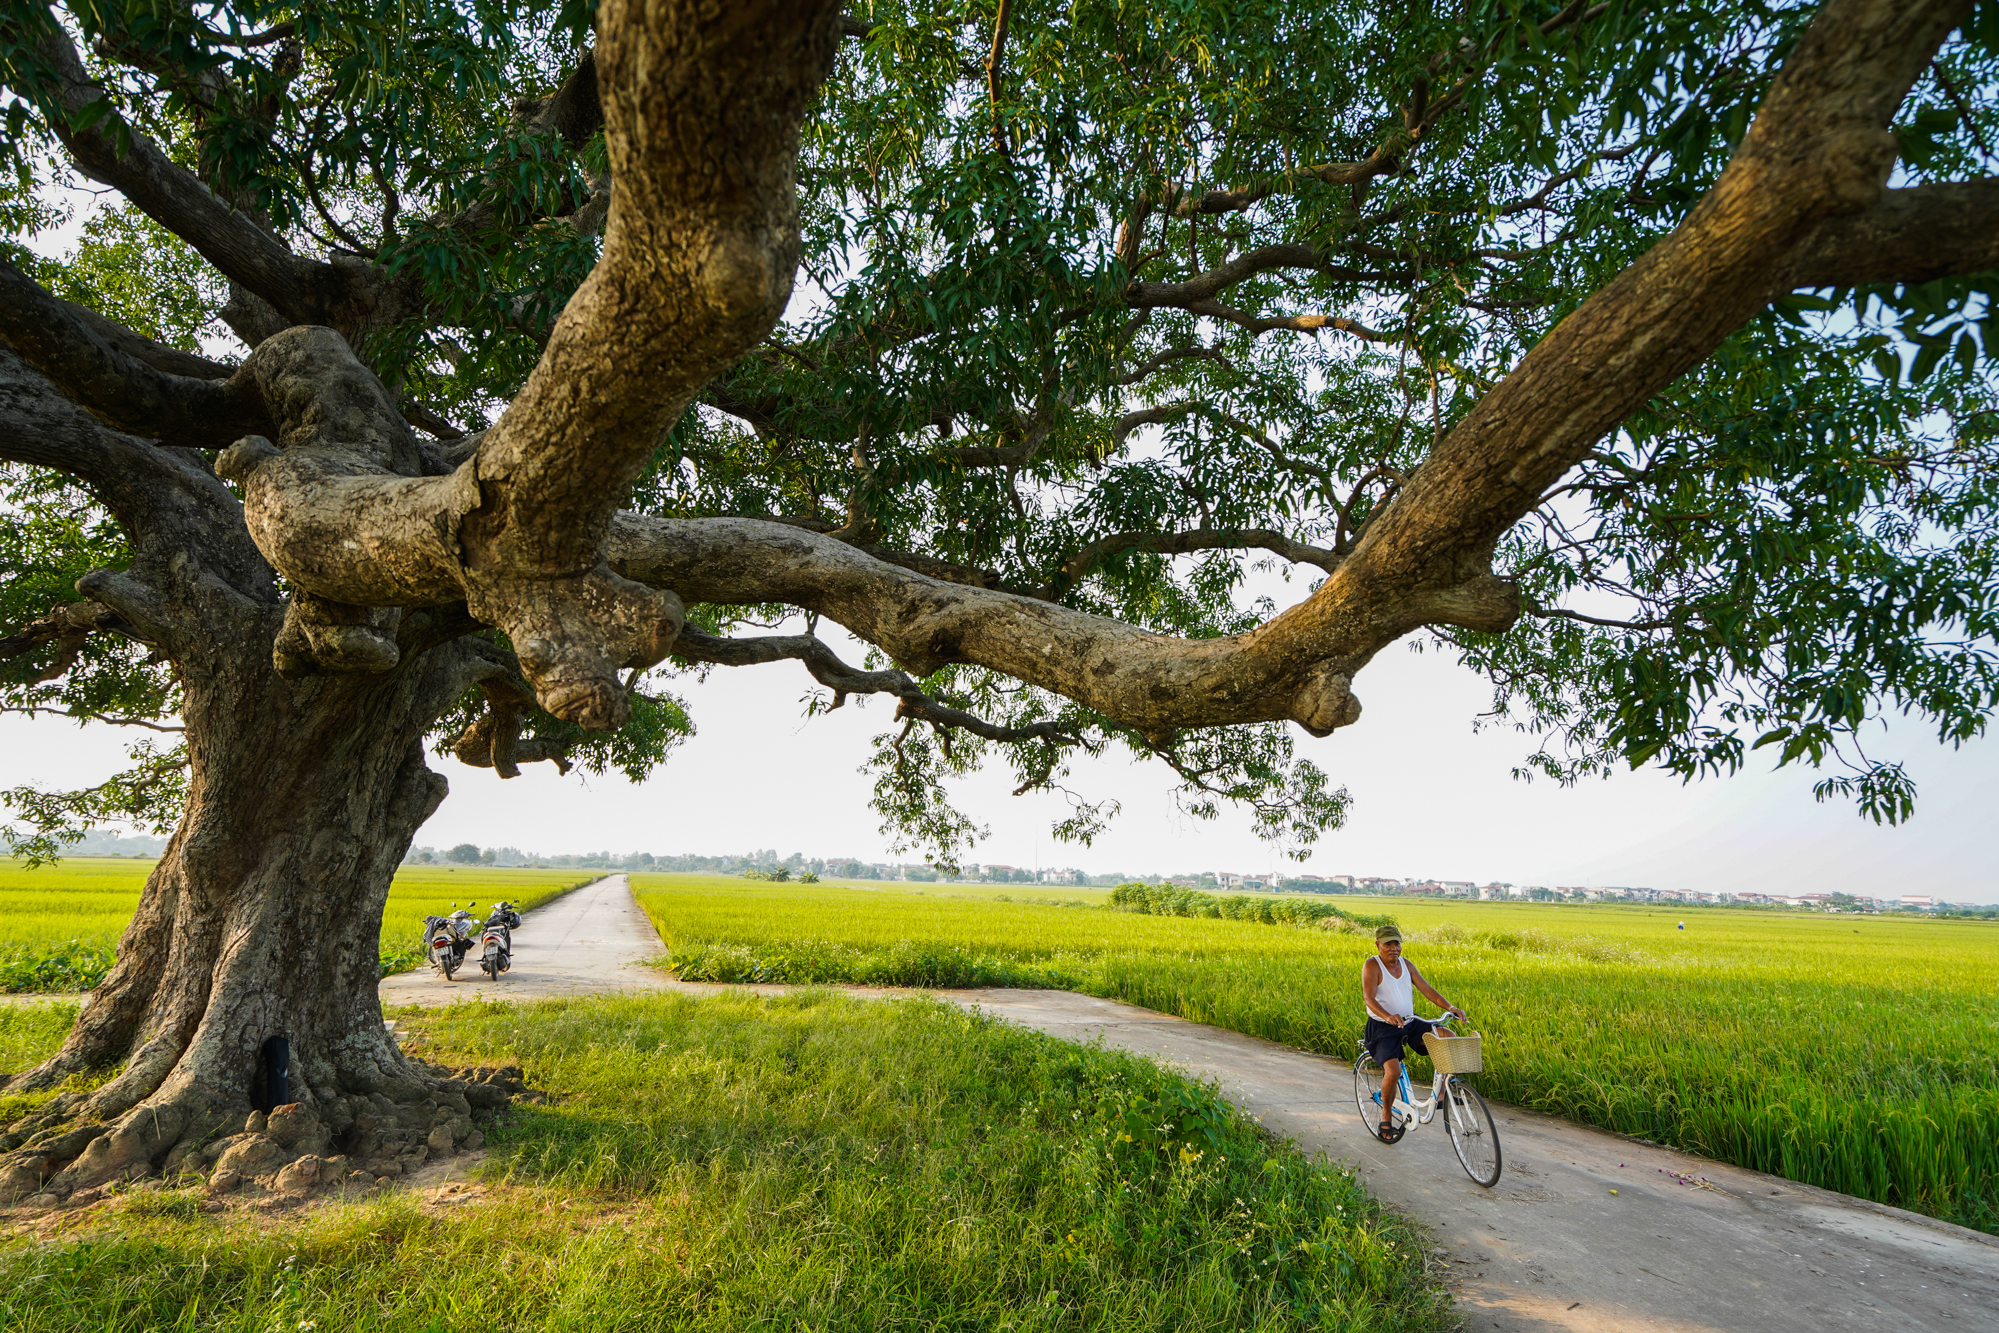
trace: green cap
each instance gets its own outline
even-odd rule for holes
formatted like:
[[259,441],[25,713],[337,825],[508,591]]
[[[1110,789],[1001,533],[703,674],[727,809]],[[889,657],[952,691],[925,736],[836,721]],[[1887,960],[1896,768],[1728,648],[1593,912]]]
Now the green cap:
[[1377,928],[1375,935],[1377,944],[1392,940],[1397,942],[1401,942],[1401,936],[1398,928],[1393,925],[1385,925]]

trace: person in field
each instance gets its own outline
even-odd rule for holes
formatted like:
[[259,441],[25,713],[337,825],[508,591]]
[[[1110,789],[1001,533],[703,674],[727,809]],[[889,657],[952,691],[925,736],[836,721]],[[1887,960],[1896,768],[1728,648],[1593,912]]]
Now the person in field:
[[1393,1141],[1392,1109],[1406,1047],[1412,1045],[1427,1054],[1425,1036],[1439,1024],[1414,1016],[1413,992],[1418,989],[1448,1015],[1467,1017],[1432,988],[1412,962],[1402,957],[1402,943],[1398,928],[1391,925],[1376,929],[1377,954],[1363,964],[1362,989],[1367,1018],[1362,1044],[1384,1070],[1381,1098],[1381,1122],[1377,1132],[1383,1141]]

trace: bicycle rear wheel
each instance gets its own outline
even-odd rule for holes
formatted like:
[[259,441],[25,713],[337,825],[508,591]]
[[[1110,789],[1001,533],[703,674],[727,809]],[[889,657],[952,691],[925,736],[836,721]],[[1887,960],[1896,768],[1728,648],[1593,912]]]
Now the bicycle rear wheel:
[[1398,1142],[1407,1129],[1398,1117],[1385,1115],[1379,1098],[1385,1070],[1364,1050],[1354,1064],[1354,1087],[1356,1108],[1370,1137],[1380,1139],[1379,1127],[1385,1118],[1396,1122],[1389,1141]]
[[1446,1127],[1455,1152],[1471,1179],[1481,1187],[1491,1188],[1500,1177],[1502,1169],[1501,1149],[1495,1125],[1486,1104],[1475,1089],[1454,1077],[1447,1081],[1444,1100]]

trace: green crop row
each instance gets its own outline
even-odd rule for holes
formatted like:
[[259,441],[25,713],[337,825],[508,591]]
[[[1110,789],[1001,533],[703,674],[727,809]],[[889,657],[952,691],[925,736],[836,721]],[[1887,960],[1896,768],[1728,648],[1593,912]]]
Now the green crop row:
[[[17,861],[0,860],[0,993],[70,992],[90,989],[99,983],[115,961],[117,943],[136,910],[152,861],[74,858],[30,871]],[[382,976],[422,964],[421,920],[427,914],[447,915],[451,904],[507,898],[526,911],[597,877],[572,870],[512,870],[483,867],[411,866],[399,870],[385,905],[380,946]]]
[[[1392,909],[1406,932],[1408,954],[1445,996],[1465,1007],[1488,1040],[1483,1089],[1501,1099],[1999,1234],[1999,929],[1984,923],[1706,910],[1349,899],[1341,905]],[[793,886],[684,875],[633,875],[634,886],[684,975],[719,979],[1061,987],[1106,996],[1336,1057],[1351,1057],[1362,1023],[1358,977],[1373,940],[1338,929],[1133,911],[1081,906],[997,900],[967,888]]]
[[1325,901],[1306,898],[1240,894],[1216,895],[1172,885],[1153,886],[1140,883],[1126,883],[1112,889],[1108,898],[1108,906],[1141,914],[1250,921],[1271,925],[1315,925],[1361,931],[1397,923],[1391,915],[1355,913]]

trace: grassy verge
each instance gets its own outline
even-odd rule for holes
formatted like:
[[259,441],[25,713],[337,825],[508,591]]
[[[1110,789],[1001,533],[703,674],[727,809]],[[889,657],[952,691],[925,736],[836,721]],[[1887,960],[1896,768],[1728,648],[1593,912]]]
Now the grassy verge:
[[[79,1008],[74,1003],[39,1003],[26,1005],[0,1004],[0,1082],[8,1074],[32,1067],[57,1050],[73,1025]],[[53,1092],[22,1095],[0,1094],[0,1124],[5,1124],[38,1108],[52,1097]]]
[[[116,945],[135,910],[154,861],[74,858],[30,871],[18,861],[0,859],[0,993],[43,993],[87,990],[97,985],[115,962]],[[380,963],[384,976],[420,965],[424,956],[419,937],[422,915],[448,913],[448,903],[507,898],[526,910],[600,877],[598,873],[574,870],[512,870],[483,867],[408,866],[398,872],[384,908]]]
[[[1623,907],[1571,907],[1340,898],[1341,907],[1394,914],[1409,935],[1408,952],[1443,993],[1468,1009],[1489,1041],[1481,1088],[1505,1100],[1999,1234],[1999,973],[1992,968],[1999,928],[1986,923]],[[1056,986],[1114,998],[1321,1053],[1350,1058],[1360,1026],[1359,969],[1373,941],[1340,918],[1297,924],[1196,917],[1035,903],[886,885],[869,892],[696,876],[633,875],[634,886],[684,975],[723,979],[959,986]]]
[[133,1193],[123,1209],[51,1241],[0,1243],[0,1326],[23,1333],[149,1329],[796,1330],[1415,1330],[1449,1323],[1441,1295],[1424,1279],[1417,1235],[1381,1213],[1350,1177],[1272,1142],[1208,1091],[1135,1058],[1072,1046],[927,1001],[869,1004],[814,993],[777,1001],[652,997],[455,1008],[412,1019],[437,1058],[519,1063],[555,1098],[517,1111],[493,1135],[485,1196],[446,1210],[406,1197],[330,1209],[311,1219],[221,1223],[197,1213],[191,1195]]

